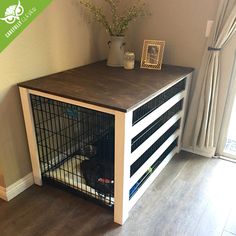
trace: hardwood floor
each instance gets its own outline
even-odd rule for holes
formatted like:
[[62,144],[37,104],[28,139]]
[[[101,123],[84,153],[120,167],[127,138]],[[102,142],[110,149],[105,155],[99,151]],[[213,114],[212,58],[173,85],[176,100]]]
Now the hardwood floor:
[[61,236],[84,235],[89,236],[104,235],[135,236],[139,235],[158,236],[169,236],[198,235],[209,236],[213,235],[232,236],[236,235],[236,164],[222,160],[210,159],[201,157],[183,152],[173,159],[163,171],[130,213],[130,216],[125,225],[121,227],[113,223],[113,215],[111,211],[103,208],[92,203],[81,199],[74,195],[53,187],[46,185],[42,187],[33,186],[13,200],[9,203],[0,200],[0,236]]

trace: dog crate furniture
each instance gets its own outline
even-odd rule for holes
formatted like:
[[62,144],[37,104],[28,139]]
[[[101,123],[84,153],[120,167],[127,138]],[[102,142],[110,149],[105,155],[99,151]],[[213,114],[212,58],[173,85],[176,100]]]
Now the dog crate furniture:
[[115,68],[107,67],[104,61],[18,84],[21,98],[31,159],[34,179],[35,184],[40,185],[45,181],[67,188],[107,206],[114,207],[114,221],[119,224],[123,224],[128,217],[129,212],[148,187],[170,160],[181,149],[181,140],[188,94],[193,69],[184,67],[164,65],[161,71],[140,69],[137,65],[134,70],[128,71],[121,68]]

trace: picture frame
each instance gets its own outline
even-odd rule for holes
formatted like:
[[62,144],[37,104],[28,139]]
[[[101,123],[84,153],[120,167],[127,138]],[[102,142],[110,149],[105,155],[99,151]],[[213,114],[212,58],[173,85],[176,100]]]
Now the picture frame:
[[165,44],[165,41],[157,40],[144,40],[142,54],[141,62],[141,66],[139,67],[149,69],[161,70],[163,57]]

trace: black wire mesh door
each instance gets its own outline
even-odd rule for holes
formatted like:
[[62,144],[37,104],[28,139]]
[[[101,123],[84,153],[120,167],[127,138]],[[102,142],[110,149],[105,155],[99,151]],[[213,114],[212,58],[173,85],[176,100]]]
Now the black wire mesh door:
[[80,194],[81,196],[95,200],[100,203],[110,207],[114,206],[114,116],[109,114],[69,104],[35,95],[30,95],[34,120],[35,129],[43,181],[57,185]]

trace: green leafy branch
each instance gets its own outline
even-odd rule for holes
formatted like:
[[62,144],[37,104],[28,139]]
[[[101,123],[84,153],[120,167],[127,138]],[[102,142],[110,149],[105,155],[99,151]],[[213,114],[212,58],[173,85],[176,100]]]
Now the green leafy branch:
[[118,12],[118,6],[120,1],[118,0],[104,0],[109,6],[111,10],[111,12],[112,18],[110,23],[102,8],[94,4],[89,0],[81,0],[80,3],[86,7],[90,12],[98,23],[102,25],[111,36],[120,36],[124,35],[125,31],[127,30],[130,23],[140,17],[150,16],[150,13],[147,9],[146,3],[141,0],[137,0],[135,5],[132,6],[127,9],[124,13],[120,15]]

